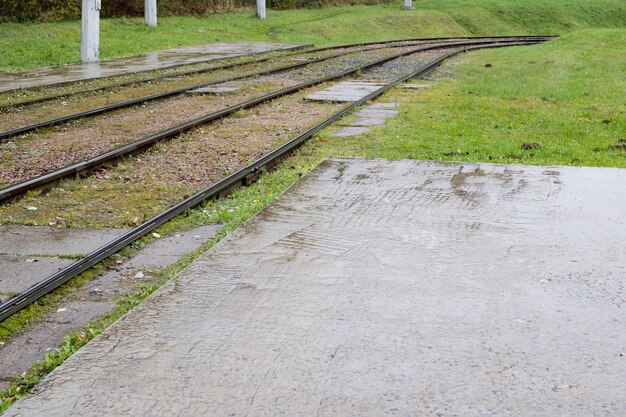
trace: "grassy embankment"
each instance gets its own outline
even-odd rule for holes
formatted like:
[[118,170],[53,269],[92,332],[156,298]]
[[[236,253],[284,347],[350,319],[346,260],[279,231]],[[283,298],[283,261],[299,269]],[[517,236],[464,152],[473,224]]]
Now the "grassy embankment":
[[[626,3],[620,0],[532,0],[521,2],[514,0],[421,0],[415,2],[416,11],[401,11],[399,2],[391,5],[342,7],[311,10],[270,11],[265,21],[258,20],[248,11],[202,17],[170,17],[160,19],[158,29],[147,28],[139,18],[127,19],[104,19],[101,24],[101,56],[103,60],[155,50],[221,41],[249,40],[312,43],[322,45],[414,37],[565,33],[577,30],[600,27],[613,28],[626,25]],[[0,71],[6,71],[75,62],[79,61],[80,21],[17,24],[0,23]]]

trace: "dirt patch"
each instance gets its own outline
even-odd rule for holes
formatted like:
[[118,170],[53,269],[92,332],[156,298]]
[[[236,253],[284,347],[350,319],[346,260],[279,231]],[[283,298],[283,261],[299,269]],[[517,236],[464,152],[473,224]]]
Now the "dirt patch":
[[626,139],[619,139],[616,143],[609,146],[610,151],[611,150],[626,151]]
[[539,143],[535,142],[531,143],[524,143],[521,145],[521,149],[523,150],[527,150],[540,149],[541,147],[541,145]]

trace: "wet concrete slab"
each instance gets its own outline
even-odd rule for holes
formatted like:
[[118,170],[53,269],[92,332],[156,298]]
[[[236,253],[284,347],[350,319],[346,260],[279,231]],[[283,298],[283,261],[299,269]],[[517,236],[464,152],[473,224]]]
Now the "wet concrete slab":
[[623,261],[626,241],[626,169],[616,169],[341,159],[324,162],[279,198],[46,377],[31,396],[18,401],[5,415],[54,416],[87,415],[324,415],[621,415],[625,410],[626,363],[623,357],[626,341],[624,309],[626,266]]
[[36,325],[37,331],[31,331],[18,336],[13,342],[0,348],[0,389],[6,389],[13,378],[27,370],[39,360],[43,359],[44,355],[57,347],[69,329],[73,329],[106,312],[114,307],[114,303],[97,301],[78,301],[65,304],[63,307],[59,308]]
[[428,84],[420,84],[414,83],[410,83],[408,84],[403,84],[400,86],[401,88],[410,89],[418,89],[429,88],[432,86]]
[[[221,225],[208,225],[162,237],[146,245],[134,256],[128,260],[114,266],[79,289],[72,299],[63,301],[56,310],[46,316],[6,344],[0,344],[0,389],[6,388],[14,377],[29,369],[49,351],[59,346],[64,336],[74,329],[107,312],[113,308],[118,297],[127,293],[137,286],[151,279],[158,269],[171,265],[207,242],[219,232]],[[14,255],[0,255],[0,263],[6,272],[7,265],[3,258],[11,257],[13,262],[26,262],[15,266],[16,275],[9,274],[6,279],[0,277],[0,290],[18,293],[37,283],[63,266],[69,265],[73,260],[42,257],[29,257]],[[0,303],[11,297],[0,294]],[[38,262],[27,262],[34,259]]]
[[369,94],[381,88],[384,84],[369,82],[348,81],[339,83],[328,88],[311,94],[304,97],[308,100],[315,101],[344,102],[348,102],[357,101],[363,98]]
[[75,260],[51,257],[28,256],[9,254],[0,254],[0,303],[4,302],[9,297],[3,294],[19,293],[38,283],[44,278],[58,271],[74,262]]
[[64,66],[41,68],[22,72],[0,73],[0,92],[23,88],[28,88],[120,75],[157,69],[161,69],[219,59],[232,58],[247,55],[279,50],[287,50],[301,48],[308,45],[300,45],[271,42],[233,42],[231,43],[218,43],[151,52],[146,54],[97,63],[64,65]]
[[224,93],[235,92],[239,90],[239,88],[233,87],[210,86],[208,87],[204,87],[188,91],[187,93],[190,94],[215,94]]
[[0,303],[5,302],[12,294],[22,292],[75,261],[74,257],[86,255],[126,232],[124,229],[103,229],[63,228],[39,226],[5,225],[0,225]]
[[123,229],[114,229],[106,228],[96,229],[74,228],[64,228],[40,226],[0,225],[0,254],[39,255],[78,255],[90,253],[127,231]]
[[366,133],[370,131],[370,127],[359,127],[347,126],[339,129],[334,133],[333,132],[332,136],[337,137],[347,137],[354,136]]
[[372,103],[355,113],[354,118],[345,126],[337,130],[332,136],[339,137],[348,137],[363,134],[369,132],[371,127],[384,125],[387,119],[395,116],[400,112],[395,108],[399,105],[396,103]]
[[207,242],[217,234],[222,226],[220,225],[209,225],[195,228],[191,230],[177,233],[172,235],[161,238],[151,243],[125,264],[125,268],[131,270],[146,268],[158,268],[170,265],[186,254],[194,251]]

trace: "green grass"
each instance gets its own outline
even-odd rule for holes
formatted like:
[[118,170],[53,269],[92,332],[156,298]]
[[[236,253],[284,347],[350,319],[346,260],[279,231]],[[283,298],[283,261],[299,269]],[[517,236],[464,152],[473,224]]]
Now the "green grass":
[[[262,41],[303,42],[325,45],[400,38],[469,35],[491,35],[565,33],[588,28],[613,28],[626,26],[626,3],[620,0],[528,0],[521,2],[517,0],[421,0],[415,2],[416,11],[400,11],[400,4],[372,6],[347,6],[334,8],[269,11],[266,21],[256,20],[251,11],[197,17],[175,17],[161,18],[157,29],[146,28],[141,19],[104,19],[101,23],[101,59],[105,60],[155,50],[224,41],[256,40]],[[0,71],[14,70],[75,62],[79,61],[80,21],[17,24],[0,23]]]

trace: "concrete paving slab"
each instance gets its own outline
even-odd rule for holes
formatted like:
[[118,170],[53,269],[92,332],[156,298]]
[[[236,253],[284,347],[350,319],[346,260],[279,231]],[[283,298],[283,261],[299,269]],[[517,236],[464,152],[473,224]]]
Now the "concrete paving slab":
[[385,124],[387,118],[396,116],[399,112],[395,108],[397,107],[397,103],[375,103],[369,105],[355,113],[355,119],[347,124],[349,127],[341,129],[334,133],[332,136],[339,137],[347,137],[368,132],[370,130],[363,127],[381,126]]
[[[36,331],[31,331],[20,335],[8,345],[0,347],[0,386],[6,388],[12,378],[27,370],[37,361],[43,358],[46,353],[57,347],[69,329],[73,329],[110,310],[114,307],[114,303],[108,302],[81,301],[66,304],[50,315],[43,321],[35,324]],[[38,349],[33,349],[34,345]]]
[[626,270],[623,258],[625,241],[626,169],[615,169],[371,160],[327,160],[279,198],[46,377],[31,396],[18,401],[5,416],[232,415],[342,415],[621,415],[626,408],[625,318],[623,314]]
[[367,117],[365,118],[360,118],[356,119],[350,123],[350,126],[360,127],[361,126],[365,127],[366,126],[381,126],[385,124],[386,118],[384,117]]
[[[142,282],[152,279],[151,273],[155,270],[169,265],[177,261],[183,256],[194,251],[213,237],[220,229],[221,225],[210,225],[196,228],[173,235],[163,237],[146,245],[138,254],[123,264],[112,267],[103,274],[95,278],[72,295],[74,300],[61,302],[58,309],[30,326],[27,330],[5,344],[0,344],[0,389],[6,388],[13,377],[29,369],[49,351],[59,346],[66,334],[96,317],[112,309],[118,297],[128,292]],[[27,268],[19,275],[33,285],[56,270],[51,268],[33,271],[35,265],[50,266],[46,263],[52,258],[37,258],[40,262],[27,264]],[[15,285],[13,292],[19,292],[26,288],[17,287],[15,282],[8,280],[8,285]],[[134,277],[139,270],[143,274],[142,278]],[[0,295],[1,303],[10,297]],[[68,264],[73,260],[61,259]],[[0,279],[0,291],[4,282]]]
[[239,90],[239,88],[233,87],[226,87],[215,86],[211,87],[204,87],[188,91],[187,93],[190,94],[216,94],[223,93],[234,92]]
[[394,109],[398,107],[399,107],[399,103],[372,103],[367,106],[368,109]]
[[334,137],[347,137],[354,136],[369,132],[371,130],[367,127],[357,127],[347,126],[339,129],[334,133],[331,135]]
[[365,118],[369,117],[376,118],[388,118],[395,117],[399,112],[393,109],[383,109],[371,108],[369,105],[356,113],[357,116]]
[[[35,257],[20,255],[8,254],[0,254],[0,294],[5,293],[19,293],[29,288],[37,283],[68,265],[74,262],[73,260],[48,257]],[[4,302],[8,297],[0,295],[0,303]]]
[[219,59],[240,57],[241,56],[278,50],[287,50],[301,48],[308,45],[287,44],[272,42],[232,42],[228,43],[218,43],[151,52],[146,54],[97,63],[68,65],[42,68],[22,72],[6,73],[0,73],[0,92],[23,88],[29,88],[84,80],[173,67]]
[[416,89],[429,88],[432,86],[428,84],[403,84],[402,83],[401,88],[412,89]]
[[199,227],[189,231],[182,232],[156,240],[150,244],[128,262],[125,266],[129,269],[165,267],[175,262],[183,255],[193,252],[216,235],[222,227],[221,225],[209,225]]
[[305,97],[305,99],[315,101],[347,102],[358,101],[372,92],[377,90],[383,86],[383,84],[377,83],[365,82],[347,81],[332,86],[324,90],[318,91]]
[[39,255],[78,255],[90,253],[110,241],[126,232],[126,229],[107,229],[63,228],[40,226],[0,225],[0,254]]

